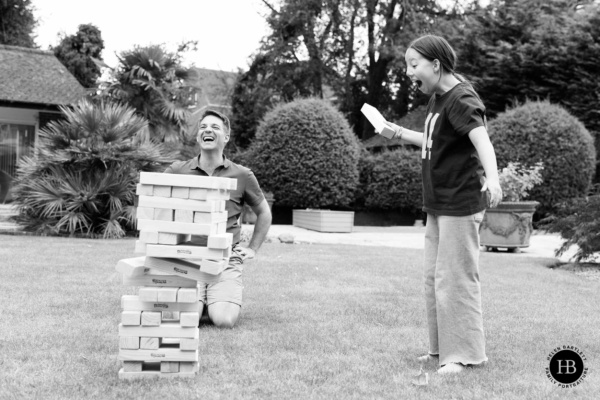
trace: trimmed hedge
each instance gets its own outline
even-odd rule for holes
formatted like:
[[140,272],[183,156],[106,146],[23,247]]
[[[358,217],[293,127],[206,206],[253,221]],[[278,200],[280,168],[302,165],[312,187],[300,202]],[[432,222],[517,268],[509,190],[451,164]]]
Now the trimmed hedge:
[[408,212],[414,215],[419,215],[422,208],[422,180],[420,151],[416,151],[406,147],[402,147],[396,150],[373,154],[363,154],[360,161],[360,187],[357,193],[357,206],[364,206],[367,210],[396,211]]
[[302,99],[276,107],[265,115],[258,128],[256,136],[247,153],[240,157],[254,172],[262,188],[273,193],[278,205],[285,207],[304,208],[343,208],[349,206],[353,200],[359,177],[358,170],[359,144],[344,116],[328,102],[320,99]]
[[530,190],[529,198],[540,202],[541,204],[537,211],[541,216],[556,211],[557,204],[572,198],[585,196],[590,188],[595,169],[595,152],[593,138],[581,122],[560,106],[546,101],[530,101],[502,113],[489,123],[489,130],[498,160],[498,168],[504,168],[510,161],[519,162],[528,166],[540,161],[544,163],[543,183]]

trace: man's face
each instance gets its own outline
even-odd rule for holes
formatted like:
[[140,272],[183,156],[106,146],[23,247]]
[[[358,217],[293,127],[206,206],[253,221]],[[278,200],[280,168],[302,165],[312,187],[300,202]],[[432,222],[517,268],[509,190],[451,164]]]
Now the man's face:
[[221,119],[213,115],[209,115],[202,119],[199,125],[199,130],[197,136],[197,140],[200,145],[201,149],[206,150],[224,149],[225,145],[229,140],[229,133],[226,133],[226,129]]

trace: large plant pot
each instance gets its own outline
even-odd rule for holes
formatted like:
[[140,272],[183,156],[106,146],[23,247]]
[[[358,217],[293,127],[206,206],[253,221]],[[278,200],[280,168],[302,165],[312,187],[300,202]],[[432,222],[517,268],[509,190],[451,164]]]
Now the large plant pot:
[[293,212],[293,226],[304,228],[321,232],[336,232],[351,233],[354,223],[354,211],[348,211],[314,210],[310,209],[302,210],[295,209]]
[[502,202],[495,208],[487,209],[479,229],[480,237],[480,244],[490,251],[495,251],[499,248],[505,248],[511,251],[516,251],[521,248],[529,247],[530,243],[530,238],[533,231],[532,218],[536,208],[540,204],[535,201],[529,201],[525,202]]

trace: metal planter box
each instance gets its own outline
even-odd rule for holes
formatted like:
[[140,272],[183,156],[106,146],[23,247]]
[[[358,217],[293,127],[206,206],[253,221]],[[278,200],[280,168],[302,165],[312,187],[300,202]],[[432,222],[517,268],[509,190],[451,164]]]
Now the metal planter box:
[[302,228],[323,232],[336,232],[347,233],[351,232],[354,224],[354,211],[348,211],[314,210],[308,209],[304,210],[293,210],[293,225]]

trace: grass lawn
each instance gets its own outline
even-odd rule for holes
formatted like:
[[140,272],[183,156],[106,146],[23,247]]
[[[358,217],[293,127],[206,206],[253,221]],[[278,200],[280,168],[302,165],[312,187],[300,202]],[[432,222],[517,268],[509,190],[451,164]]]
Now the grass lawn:
[[[431,378],[428,386],[413,386],[410,381],[420,368],[414,358],[427,352],[427,341],[421,278],[421,250],[334,245],[301,245],[265,244],[257,260],[246,264],[243,316],[234,330],[219,330],[207,324],[201,328],[200,371],[195,379],[123,381],[116,376],[119,369],[117,327],[120,320],[120,296],[136,293],[135,288],[122,286],[114,267],[119,259],[133,257],[134,240],[93,240],[0,235],[0,299],[2,303],[0,330],[0,399],[125,399],[264,398],[287,399],[333,398],[432,399],[531,399],[600,398],[600,284],[567,271],[548,269],[553,260],[534,259],[514,254],[481,253],[481,266],[488,365],[457,376],[437,376],[435,364],[426,366]],[[587,356],[588,375],[579,387],[564,389],[552,384],[545,375],[549,352],[560,345],[576,345]]]

